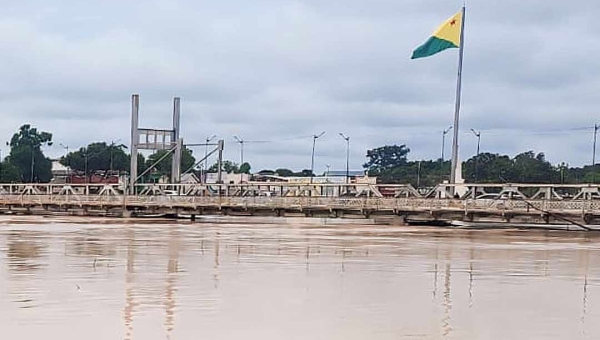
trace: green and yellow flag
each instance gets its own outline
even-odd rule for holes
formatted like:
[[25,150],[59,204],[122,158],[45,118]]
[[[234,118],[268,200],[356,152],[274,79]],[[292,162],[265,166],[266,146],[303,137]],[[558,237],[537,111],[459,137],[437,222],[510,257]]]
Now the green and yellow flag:
[[458,48],[462,42],[460,41],[462,22],[462,11],[460,11],[441,25],[425,43],[414,50],[411,59],[414,59],[426,57],[436,54],[448,48]]

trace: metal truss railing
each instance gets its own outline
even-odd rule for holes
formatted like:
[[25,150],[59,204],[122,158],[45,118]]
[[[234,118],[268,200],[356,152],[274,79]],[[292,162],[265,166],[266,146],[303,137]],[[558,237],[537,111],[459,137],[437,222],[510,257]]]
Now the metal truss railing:
[[[417,190],[409,184],[402,185],[370,184],[354,183],[350,184],[312,183],[251,182],[242,184],[135,184],[135,193],[126,192],[126,196],[131,197],[161,196],[174,197],[238,197],[246,200],[259,197],[276,198],[304,197],[317,198],[342,198],[347,199],[356,198],[391,199],[446,199],[473,200],[480,204],[494,204],[500,202],[529,200],[534,201],[591,201],[600,200],[600,185],[588,184],[564,185],[552,184],[442,184],[427,190]],[[47,196],[72,197],[77,196],[116,197],[124,195],[123,184],[0,184],[0,196]]]

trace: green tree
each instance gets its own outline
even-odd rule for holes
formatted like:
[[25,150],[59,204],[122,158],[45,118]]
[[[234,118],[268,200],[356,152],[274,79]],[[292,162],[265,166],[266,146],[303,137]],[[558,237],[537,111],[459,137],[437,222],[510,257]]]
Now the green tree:
[[463,167],[466,181],[470,182],[474,182],[475,167],[477,164],[479,176],[478,182],[485,183],[511,182],[514,183],[548,183],[575,183],[576,178],[583,178],[584,174],[579,170],[570,169],[565,165],[561,165],[554,167],[545,158],[543,153],[534,153],[533,150],[516,155],[512,160],[509,156],[505,155],[486,153],[479,154],[478,162],[476,156],[463,163]]
[[513,162],[512,172],[510,176],[513,182],[534,183],[549,183],[556,182],[557,173],[549,162],[545,160],[545,155],[542,153],[535,154],[532,150],[524,153],[519,154],[514,157]]
[[475,166],[478,166],[478,183],[499,183],[512,181],[513,172],[512,171],[513,162],[509,156],[489,153],[481,153],[477,159],[477,156],[471,158],[463,163],[463,167],[464,177],[467,182],[475,182]]
[[[167,176],[170,177],[171,173],[173,153],[171,153],[159,163],[155,165],[152,171],[155,175]],[[194,156],[192,150],[184,147],[181,154],[181,169],[182,173],[186,171],[192,167],[197,162]],[[146,162],[146,169],[151,166],[165,155],[168,152],[165,150],[161,150],[149,156]]]
[[3,161],[0,165],[0,183],[9,183],[18,182],[20,179],[20,175],[18,170],[15,166],[11,164],[6,161]]
[[371,173],[380,173],[384,171],[388,171],[396,167],[403,165],[407,162],[407,156],[410,151],[411,150],[404,145],[399,146],[395,145],[390,146],[385,146],[370,150],[367,151],[367,155],[368,161],[362,166]]
[[10,154],[5,161],[13,166],[18,171],[21,182],[49,182],[52,177],[52,163],[50,159],[46,157],[41,150],[42,145],[52,145],[52,133],[40,131],[28,124],[19,127],[19,131],[13,135],[9,144],[11,148]]
[[276,173],[275,171],[267,169],[264,169],[260,171],[257,173],[260,175],[275,175]]
[[[226,160],[222,162],[222,170],[226,173],[239,173],[239,167],[237,163],[227,160]],[[218,163],[215,163],[206,171],[211,172],[217,172],[218,168]]]
[[315,176],[313,172],[309,169],[303,169],[301,172],[293,174],[296,176],[301,177],[313,177]]
[[276,169],[275,172],[278,176],[286,177],[290,177],[294,176],[294,172],[292,170],[284,168],[278,168],[280,169]]
[[251,165],[247,162],[244,162],[244,163],[240,165],[238,173],[249,174],[250,174],[251,169]]
[[97,171],[106,171],[110,170],[117,171],[129,171],[129,157],[124,151],[126,145],[115,145],[114,143],[108,144],[104,142],[96,142],[90,144],[86,147],[81,148],[77,151],[68,154],[60,160],[61,164],[69,167],[74,170],[78,171],[87,172],[88,175]]

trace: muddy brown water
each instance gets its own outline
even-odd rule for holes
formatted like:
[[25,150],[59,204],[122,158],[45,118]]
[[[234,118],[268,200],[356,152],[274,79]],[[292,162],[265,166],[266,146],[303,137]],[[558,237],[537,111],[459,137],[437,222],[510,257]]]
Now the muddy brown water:
[[181,222],[24,218],[16,220],[0,216],[0,334],[3,339],[345,339],[600,339],[600,237],[593,234],[580,233],[502,230],[489,231],[340,224],[304,223],[300,220],[264,223],[245,219],[196,223]]

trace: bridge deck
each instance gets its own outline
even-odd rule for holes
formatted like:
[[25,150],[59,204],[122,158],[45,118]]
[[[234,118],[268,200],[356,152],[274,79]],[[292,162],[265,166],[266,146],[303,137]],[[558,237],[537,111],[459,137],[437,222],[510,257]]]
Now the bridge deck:
[[467,185],[461,198],[448,198],[453,186],[445,185],[434,188],[426,192],[416,190],[409,185],[365,185],[312,184],[308,185],[267,183],[253,183],[241,185],[142,185],[137,188],[137,195],[124,195],[119,185],[88,185],[0,184],[0,213],[55,213],[100,215],[137,216],[163,214],[195,215],[212,214],[230,214],[286,216],[293,215],[337,217],[369,217],[376,216],[392,218],[395,222],[408,221],[450,221],[502,223],[569,224],[600,225],[600,186],[594,185],[559,186],[555,185],[489,184]]

